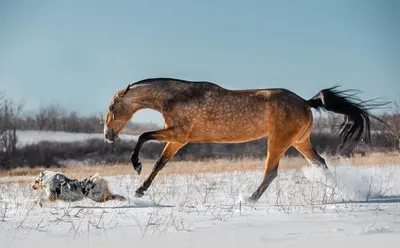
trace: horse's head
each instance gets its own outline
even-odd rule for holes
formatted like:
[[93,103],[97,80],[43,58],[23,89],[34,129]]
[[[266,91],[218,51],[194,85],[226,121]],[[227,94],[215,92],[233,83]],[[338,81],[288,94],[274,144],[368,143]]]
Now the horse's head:
[[134,107],[129,102],[128,98],[124,97],[127,90],[123,91],[119,91],[115,93],[110,102],[108,108],[105,119],[104,130],[104,137],[107,141],[112,142],[118,139],[118,136],[120,132],[125,126],[132,117],[135,111]]

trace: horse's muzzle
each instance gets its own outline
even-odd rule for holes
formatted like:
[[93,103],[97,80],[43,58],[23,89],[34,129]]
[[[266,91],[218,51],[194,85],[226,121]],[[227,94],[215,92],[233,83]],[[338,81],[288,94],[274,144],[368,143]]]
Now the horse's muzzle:
[[116,136],[114,130],[112,129],[105,128],[104,133],[104,137],[107,141],[112,143],[116,141],[118,138],[117,134]]

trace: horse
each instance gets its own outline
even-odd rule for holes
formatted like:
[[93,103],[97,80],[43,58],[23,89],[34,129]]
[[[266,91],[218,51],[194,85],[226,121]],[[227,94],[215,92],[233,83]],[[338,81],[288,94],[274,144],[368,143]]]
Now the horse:
[[250,201],[257,201],[277,175],[280,157],[292,146],[300,152],[309,163],[322,168],[324,172],[330,173],[325,161],[311,145],[310,135],[313,127],[313,115],[311,109],[322,110],[344,115],[344,120],[337,134],[339,141],[339,149],[352,149],[365,135],[367,142],[370,138],[371,117],[384,122],[370,113],[370,109],[379,106],[374,100],[362,101],[356,96],[358,91],[354,90],[340,90],[338,85],[329,88],[323,89],[307,101],[290,90],[283,88],[250,89],[236,90],[226,89],[212,82],[200,81],[191,81],[174,78],[148,78],[133,83],[119,90],[111,97],[105,117],[104,130],[104,139],[111,143],[116,141],[120,132],[136,112],[141,109],[152,109],[161,113],[164,120],[164,128],[157,130],[142,133],[139,137],[130,157],[134,169],[140,176],[142,165],[138,157],[142,145],[149,140],[167,142],[160,156],[156,162],[150,174],[142,184],[135,192],[135,197],[142,197],[145,191],[149,188],[157,174],[178,151],[182,147],[189,143],[240,143],[267,137],[267,150],[264,175],[260,185],[249,198]]

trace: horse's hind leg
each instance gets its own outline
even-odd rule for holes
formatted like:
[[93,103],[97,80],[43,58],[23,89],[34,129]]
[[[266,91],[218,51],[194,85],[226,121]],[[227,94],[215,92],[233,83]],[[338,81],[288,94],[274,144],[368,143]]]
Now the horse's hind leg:
[[312,146],[309,137],[303,141],[299,143],[295,143],[293,146],[309,161],[309,163],[323,169],[323,172],[326,178],[327,179],[331,179],[329,180],[335,181],[332,174],[329,170],[326,164],[325,159],[320,156],[315,150]]
[[329,171],[325,161],[315,150],[312,146],[312,145],[309,138],[308,138],[303,141],[299,142],[297,142],[293,145],[309,162],[309,163],[317,166],[327,171]]
[[162,170],[162,169],[169,160],[170,159],[175,155],[178,150],[186,144],[187,143],[175,143],[169,142],[165,147],[160,157],[155,164],[151,173],[148,177],[143,183],[136,191],[135,197],[141,197],[144,195],[144,191],[146,191],[150,186],[152,182],[156,176],[158,172]]
[[263,180],[262,182],[255,192],[254,192],[250,198],[251,201],[257,201],[265,191],[273,180],[276,178],[278,172],[278,168],[280,157],[284,154],[287,149],[286,147],[286,149],[272,150],[268,150],[267,158],[266,159],[266,167]]

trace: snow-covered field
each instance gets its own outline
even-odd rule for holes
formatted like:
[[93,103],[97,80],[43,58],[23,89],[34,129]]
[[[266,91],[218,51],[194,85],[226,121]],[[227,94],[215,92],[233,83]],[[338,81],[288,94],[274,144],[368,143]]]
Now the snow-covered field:
[[[99,139],[103,139],[103,133],[75,133],[56,131],[47,131],[25,130],[17,130],[16,134],[17,136],[17,146],[22,147],[29,144],[34,144],[38,143],[42,141],[65,142],[80,142],[95,138]],[[137,140],[138,135],[134,135],[120,134],[120,138],[123,140]]]
[[259,185],[263,171],[211,174],[171,175],[158,177],[142,199],[133,198],[134,192],[146,175],[140,175],[108,177],[113,191],[128,197],[128,202],[117,202],[97,203],[86,200],[70,204],[63,202],[45,204],[43,208],[33,204],[39,193],[30,189],[28,184],[4,184],[7,178],[3,178],[0,187],[0,247],[161,247],[333,247],[399,247],[400,238],[400,164],[377,167],[341,166],[331,168],[336,178],[336,184],[326,184],[319,170],[312,167],[305,167],[301,170],[282,171],[257,203],[248,203],[245,198]]

